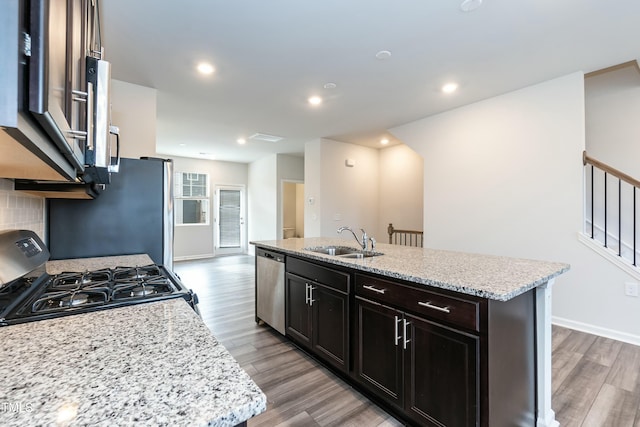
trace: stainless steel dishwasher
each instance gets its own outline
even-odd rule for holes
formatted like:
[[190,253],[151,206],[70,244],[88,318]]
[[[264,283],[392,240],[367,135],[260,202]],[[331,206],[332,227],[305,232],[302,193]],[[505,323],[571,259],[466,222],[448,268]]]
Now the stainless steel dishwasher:
[[285,334],[285,256],[279,253],[265,250],[261,248],[256,248],[256,318],[268,324],[283,335]]

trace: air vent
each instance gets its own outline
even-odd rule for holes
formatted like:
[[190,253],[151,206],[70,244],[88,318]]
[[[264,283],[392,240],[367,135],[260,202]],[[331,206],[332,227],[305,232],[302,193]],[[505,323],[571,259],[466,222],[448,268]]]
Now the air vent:
[[282,137],[271,135],[259,133],[256,133],[249,137],[249,139],[255,140],[259,140],[269,142],[277,142],[283,139]]

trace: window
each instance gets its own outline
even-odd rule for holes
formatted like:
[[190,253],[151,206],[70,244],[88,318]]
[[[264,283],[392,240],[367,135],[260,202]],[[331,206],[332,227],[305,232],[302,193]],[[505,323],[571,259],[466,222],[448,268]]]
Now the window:
[[175,195],[175,219],[176,225],[191,225],[196,224],[209,225],[209,183],[208,174],[176,172]]

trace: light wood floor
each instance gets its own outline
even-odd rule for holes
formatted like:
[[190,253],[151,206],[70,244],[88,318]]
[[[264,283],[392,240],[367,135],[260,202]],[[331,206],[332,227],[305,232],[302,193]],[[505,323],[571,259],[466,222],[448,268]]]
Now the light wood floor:
[[[214,335],[230,352],[264,392],[268,401],[267,411],[249,421],[248,426],[305,426],[398,426],[402,424],[331,373],[268,327],[256,325],[254,317],[254,258],[250,256],[227,256],[207,260],[179,262],[175,264],[175,270],[185,285],[197,292],[200,302],[199,306],[203,319]],[[553,326],[553,397],[552,406],[562,427],[579,426],[640,427],[640,347],[559,327]]]

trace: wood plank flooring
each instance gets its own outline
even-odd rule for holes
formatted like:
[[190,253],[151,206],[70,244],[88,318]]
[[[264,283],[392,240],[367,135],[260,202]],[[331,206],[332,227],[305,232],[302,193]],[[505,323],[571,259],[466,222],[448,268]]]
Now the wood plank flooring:
[[[271,328],[257,325],[254,318],[254,257],[245,255],[238,255],[195,261],[176,262],[174,269],[185,285],[197,292],[200,302],[199,307],[204,321],[217,339],[223,344],[266,394],[268,402],[267,411],[247,422],[249,427],[268,426],[399,426],[404,425],[298,349]],[[552,406],[562,427],[640,427],[640,347],[564,328],[553,326],[553,397]]]

